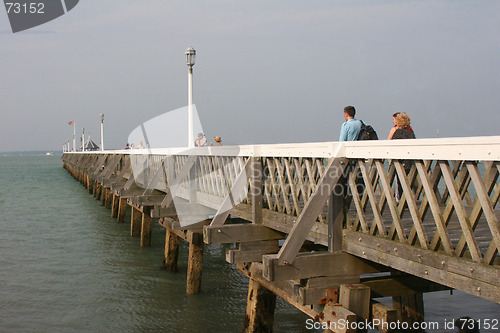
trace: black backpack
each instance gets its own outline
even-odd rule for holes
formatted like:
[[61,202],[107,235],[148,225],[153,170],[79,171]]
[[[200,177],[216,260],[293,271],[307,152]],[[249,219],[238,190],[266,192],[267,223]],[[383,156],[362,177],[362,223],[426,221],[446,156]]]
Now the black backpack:
[[365,125],[365,123],[364,122],[360,120],[361,124],[361,128],[357,139],[358,141],[363,140],[378,140],[378,136],[376,132],[372,126],[370,125]]

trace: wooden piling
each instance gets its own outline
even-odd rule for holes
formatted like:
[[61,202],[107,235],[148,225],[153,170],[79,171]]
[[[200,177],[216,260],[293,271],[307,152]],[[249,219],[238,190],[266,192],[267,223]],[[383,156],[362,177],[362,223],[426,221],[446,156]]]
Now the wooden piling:
[[112,204],[113,198],[113,194],[111,190],[106,188],[105,195],[105,207],[109,209],[110,209]]
[[112,199],[111,215],[111,217],[116,218],[117,218],[118,214],[118,210],[120,201],[120,197],[114,193],[113,192]]
[[[370,288],[362,284],[345,284],[340,286],[339,298],[339,302],[343,307],[352,312],[356,314],[358,322],[370,319]],[[368,331],[365,329],[359,329],[356,331],[362,333]]]
[[259,333],[272,332],[273,330],[274,316],[276,301],[276,295],[267,289],[258,282],[251,278],[250,277],[248,291],[246,312],[242,332],[247,333]]
[[[393,307],[397,312],[399,321],[409,323],[409,327],[412,327],[412,324],[416,322],[420,322],[420,323],[424,321],[424,310],[423,293],[418,293],[416,294],[412,294],[400,296],[393,296]],[[425,332],[422,330],[412,330],[412,332]]]
[[117,221],[121,223],[124,222],[126,213],[127,207],[128,206],[127,199],[121,198],[119,200],[119,204],[117,216]]
[[96,180],[95,192],[94,197],[98,200],[102,199],[101,198],[101,184],[97,181]]
[[92,193],[93,191],[93,183],[89,176],[88,175],[86,176],[87,180],[87,188],[89,193]]
[[147,247],[151,246],[151,236],[152,222],[152,218],[150,215],[150,207],[143,207],[141,229],[141,233],[140,246],[143,247]]
[[142,214],[140,210],[133,206],[131,206],[131,236],[135,237],[140,236],[141,232]]
[[189,245],[189,252],[187,276],[186,294],[195,294],[200,292],[201,288],[201,281],[203,261],[203,249],[204,245],[203,240],[203,235],[200,233],[193,233],[192,241]]
[[176,234],[173,233],[170,229],[166,228],[165,245],[164,260],[163,258],[162,266],[165,270],[175,272],[178,270],[177,264],[178,260],[179,246],[179,240]]
[[105,206],[105,203],[107,195],[107,190],[101,183],[100,188],[100,197],[101,205],[104,206]]

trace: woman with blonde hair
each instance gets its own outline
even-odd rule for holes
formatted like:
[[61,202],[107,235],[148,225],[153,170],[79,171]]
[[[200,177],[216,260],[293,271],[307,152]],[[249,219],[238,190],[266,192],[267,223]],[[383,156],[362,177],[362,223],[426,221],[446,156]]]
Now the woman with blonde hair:
[[[396,128],[392,136],[392,140],[399,139],[414,139],[416,138],[413,130],[410,126],[410,120],[409,116],[405,113],[398,113],[395,118],[395,122]],[[397,177],[395,193],[395,197],[397,202],[399,202],[401,198],[403,192],[399,178]],[[404,160],[399,160],[402,164],[405,170],[406,174],[408,174],[414,161],[407,159],[402,159]]]
[[[397,123],[397,117],[400,113],[401,112],[397,112],[395,113],[394,113],[392,117],[393,117],[393,122],[394,126],[392,127],[388,136],[387,140],[392,140],[393,136],[395,132],[398,128]],[[411,126],[408,125],[408,129],[412,130]]]
[[392,136],[392,139],[414,139],[416,138],[413,130],[410,126],[410,120],[409,116],[405,113],[398,113],[395,118],[395,122],[396,128]]

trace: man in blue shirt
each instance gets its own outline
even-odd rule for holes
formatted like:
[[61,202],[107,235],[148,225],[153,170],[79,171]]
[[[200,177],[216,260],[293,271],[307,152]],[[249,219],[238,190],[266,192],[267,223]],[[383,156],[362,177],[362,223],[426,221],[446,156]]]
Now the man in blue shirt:
[[354,106],[346,106],[344,109],[344,117],[346,121],[342,124],[339,141],[356,141],[358,137],[361,127],[361,122],[354,118],[356,112]]

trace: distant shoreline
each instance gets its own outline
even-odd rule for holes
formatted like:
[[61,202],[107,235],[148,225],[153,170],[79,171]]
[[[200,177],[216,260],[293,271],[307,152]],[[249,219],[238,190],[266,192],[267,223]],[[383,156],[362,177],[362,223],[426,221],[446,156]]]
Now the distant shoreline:
[[0,156],[45,156],[46,152],[51,152],[55,154],[52,156],[60,156],[63,154],[59,151],[54,151],[46,150],[44,151],[18,151],[4,152],[0,152]]

